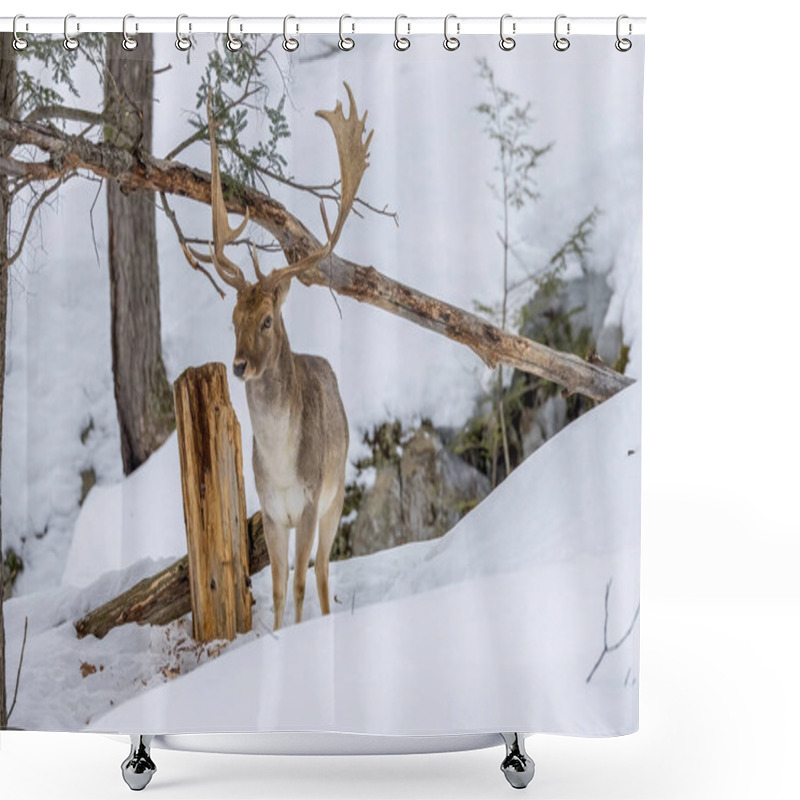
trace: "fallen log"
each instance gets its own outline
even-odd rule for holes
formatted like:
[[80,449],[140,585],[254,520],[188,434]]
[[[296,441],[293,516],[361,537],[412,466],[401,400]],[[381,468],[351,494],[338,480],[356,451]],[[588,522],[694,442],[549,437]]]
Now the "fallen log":
[[[91,635],[102,638],[114,627],[131,622],[164,625],[191,611],[190,590],[187,555],[155,575],[142,580],[125,592],[92,611],[74,624],[79,638]],[[247,542],[251,576],[268,566],[269,562],[260,511],[247,520]]]

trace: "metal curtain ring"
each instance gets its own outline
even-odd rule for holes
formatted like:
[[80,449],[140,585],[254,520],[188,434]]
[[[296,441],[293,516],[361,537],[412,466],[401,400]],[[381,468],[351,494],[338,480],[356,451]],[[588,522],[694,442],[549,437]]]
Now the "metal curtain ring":
[[[501,16],[500,23],[500,40],[499,45],[502,50],[507,51],[513,50],[516,45],[515,39],[511,36],[506,36],[504,32],[504,24],[506,19],[512,19],[512,14],[505,14]],[[516,33],[516,24],[512,22],[512,33]]]
[[[353,39],[349,37],[344,37],[343,32],[344,19],[352,19],[351,15],[345,14],[340,17],[339,24],[339,41],[338,45],[341,50],[346,51],[353,50],[355,43]],[[354,22],[350,25],[354,33],[355,28]]]
[[231,52],[237,52],[242,48],[243,44],[241,40],[235,37],[232,33],[232,21],[240,18],[236,15],[229,15],[227,22],[227,36],[226,47]]
[[[450,36],[448,33],[448,25],[450,19],[457,19],[456,14],[449,14],[445,17],[444,24],[444,38],[443,47],[449,51],[454,51],[458,49],[460,45],[460,40],[455,36]],[[460,23],[456,22],[456,34],[460,33]]]
[[299,43],[297,39],[288,36],[288,26],[289,20],[293,20],[297,18],[291,15],[287,15],[284,19],[283,30],[283,37],[284,39],[282,45],[287,52],[292,52],[298,49]]
[[[629,19],[628,15],[621,15],[617,18],[616,25],[616,37],[615,48],[621,52],[626,52],[630,50],[632,46],[631,40],[627,38],[621,38],[620,33],[620,24],[623,19]],[[628,22],[628,30],[629,36],[632,32],[632,25]]]
[[[128,14],[123,17],[122,30],[123,37],[122,42],[122,47],[127,51],[132,51],[138,46],[138,42],[135,37],[130,36],[127,31],[127,23],[129,19],[133,19],[135,15]],[[135,29],[138,29],[138,24],[135,24]]]
[[[73,51],[78,48],[79,44],[78,40],[70,35],[68,28],[69,20],[75,18],[76,14],[67,14],[64,19],[64,38],[63,45],[66,50]],[[75,30],[79,30],[79,25],[77,25]]]
[[13,33],[12,45],[15,51],[24,51],[28,46],[28,41],[20,36],[17,31],[17,26],[18,20],[25,18],[24,15],[18,14],[13,19],[12,33]]
[[[403,51],[408,50],[411,45],[410,39],[404,37],[400,37],[399,32],[399,21],[402,19],[407,19],[407,15],[398,15],[395,19],[395,38],[394,47],[399,51]],[[407,23],[407,33],[410,34],[410,23]]]
[[[176,39],[175,46],[180,51],[187,51],[191,46],[191,39],[181,34],[180,25],[182,19],[188,18],[188,14],[179,14],[176,19]],[[191,33],[191,24],[190,22],[189,27]]]
[[[554,26],[554,48],[560,52],[563,52],[569,49],[571,43],[568,38],[560,36],[558,30],[559,20],[568,18],[564,14],[560,14],[555,17]],[[570,33],[570,23],[567,21],[566,32],[568,36]]]

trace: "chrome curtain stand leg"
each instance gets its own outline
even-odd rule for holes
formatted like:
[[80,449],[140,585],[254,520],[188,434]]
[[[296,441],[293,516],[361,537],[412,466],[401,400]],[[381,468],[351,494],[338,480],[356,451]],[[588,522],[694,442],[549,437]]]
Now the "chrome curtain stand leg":
[[506,756],[500,767],[510,785],[517,789],[524,789],[534,777],[535,764],[525,751],[524,736],[519,733],[501,733],[506,746]]
[[156,766],[150,755],[150,743],[154,737],[150,735],[131,735],[131,748],[129,756],[122,763],[121,768],[124,781],[133,791],[140,791],[147,786],[156,770]]

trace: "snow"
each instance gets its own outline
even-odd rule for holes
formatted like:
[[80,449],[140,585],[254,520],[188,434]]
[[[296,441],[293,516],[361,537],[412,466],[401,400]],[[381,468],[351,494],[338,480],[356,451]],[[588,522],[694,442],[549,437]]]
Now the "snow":
[[[555,142],[537,177],[542,198],[511,220],[516,256],[511,270],[543,264],[572,228],[597,203],[601,208],[590,264],[608,273],[615,291],[607,322],[622,322],[631,351],[628,374],[640,376],[641,102],[640,69],[623,69],[589,36],[578,57],[519,48],[499,60],[495,41],[469,36],[456,54],[443,54],[434,37],[420,39],[412,56],[397,53],[380,37],[364,36],[347,57],[294,65],[287,108],[292,135],[283,149],[296,179],[316,183],[335,177],[335,152],[326,126],[311,113],[343,95],[342,80],[348,80],[375,131],[362,196],[399,213],[399,228],[387,217],[350,218],[337,249],[344,255],[468,309],[475,298],[498,299],[500,287],[497,205],[486,184],[493,179],[494,154],[474,107],[485,97],[474,59],[484,55],[493,60],[498,82],[533,102],[535,143]],[[93,493],[119,482],[122,474],[110,362],[106,223],[103,190],[97,198],[93,231],[89,216],[99,185],[75,180],[64,186],[33,229],[24,258],[12,270],[2,478],[4,544],[22,553],[26,565],[14,590],[23,594],[70,579],[90,580],[93,571],[67,559],[73,535],[91,521],[79,512],[81,469],[94,468],[99,482]],[[436,425],[459,426],[468,415],[486,369],[470,350],[377,309],[339,297],[342,316],[327,290],[295,285],[284,313],[294,349],[328,357],[337,374],[351,427],[351,457],[360,453],[360,431],[391,416],[407,421],[429,416]],[[231,296],[221,302],[204,277],[188,269],[166,217],[158,215],[163,350],[170,381],[187,366],[214,360],[230,365],[232,354]],[[186,133],[202,56],[195,52],[188,67],[182,57],[156,79],[160,103],[155,118],[155,151],[164,152]],[[275,185],[269,189],[315,230],[320,230],[317,200]],[[187,233],[209,235],[209,209],[176,197],[173,205]],[[156,555],[171,551],[174,531],[152,531],[143,523],[130,523]],[[231,394],[249,449],[249,429],[242,384],[231,377]],[[77,75],[83,102],[99,101],[96,78],[88,68]],[[182,154],[188,162],[208,169],[208,148],[196,144]],[[104,568],[119,568],[129,560],[109,552],[119,544],[101,547]],[[157,42],[158,61],[174,61],[174,43],[167,36]],[[79,436],[91,422],[95,426],[84,444]],[[251,224],[249,233],[260,238],[264,233]],[[279,263],[274,255],[263,266]]]
[[[30,621],[19,699],[12,724],[28,729],[167,733],[313,729],[402,735],[511,729],[599,736],[632,732],[637,724],[638,626],[619,650],[609,654],[589,685],[584,681],[603,648],[604,595],[607,582],[613,578],[609,607],[609,642],[616,641],[628,627],[638,603],[639,504],[640,430],[641,389],[637,383],[573,422],[528,458],[513,474],[441,539],[415,543],[331,565],[333,615],[321,618],[313,580],[308,582],[303,622],[272,633],[271,584],[269,569],[254,576],[254,629],[231,643],[192,643],[189,616],[163,627],[130,624],[113,629],[104,639],[76,639],[72,625],[81,614],[169,562],[145,559],[121,572],[110,572],[85,589],[66,586],[11,599],[5,605],[9,661],[19,649],[25,614]],[[80,667],[85,662],[98,670],[82,678]],[[285,619],[294,619],[290,596]]]
[[[635,728],[636,693],[625,676],[637,664],[636,637],[608,657],[588,688],[581,684],[602,648],[603,594],[612,576],[611,611],[623,632],[638,601],[639,387],[632,387],[575,422],[540,449],[443,539],[406,546],[331,565],[334,615],[320,620],[314,580],[308,581],[304,623],[272,634],[270,571],[254,576],[254,631],[230,644],[194,645],[187,617],[164,627],[121,626],[101,640],[75,638],[73,621],[186,552],[175,436],[132,475],[123,479],[111,365],[105,198],[98,184],[75,180],[61,188],[32,229],[24,256],[12,268],[3,428],[2,517],[4,546],[20,551],[26,564],[5,607],[8,663],[15,664],[27,615],[29,626],[19,697],[12,725],[38,730],[122,730],[146,719],[169,721],[175,730],[335,725],[357,731],[427,731],[446,719],[471,730],[518,708],[522,728],[603,735]],[[488,188],[495,156],[473,107],[484,98],[474,58],[498,58],[495,38],[466,37],[457,54],[445,54],[435,37],[419,39],[411,58],[386,47],[386,39],[363,36],[352,54],[295,67],[287,111],[292,134],[283,151],[298,182],[318,183],[335,178],[336,157],[328,129],[311,113],[341,97],[347,79],[375,131],[361,196],[399,212],[400,225],[371,214],[349,220],[336,251],[463,308],[500,296],[497,206]],[[607,272],[614,292],[606,323],[622,323],[630,352],[629,375],[641,375],[641,70],[623,69],[602,41],[587,36],[579,57],[565,59],[548,47],[532,56],[521,46],[496,62],[498,83],[533,101],[535,143],[555,142],[538,175],[542,198],[513,219],[514,268],[543,265],[578,221],[597,204],[602,209],[593,243],[592,268]],[[469,414],[487,370],[470,350],[378,309],[295,283],[284,310],[293,350],[324,355],[336,371],[350,425],[351,462],[365,451],[360,434],[381,420],[430,418],[437,426],[459,426]],[[185,262],[168,220],[158,214],[163,353],[170,381],[191,364],[233,360],[232,294],[223,301]],[[181,58],[156,78],[155,152],[162,153],[186,134],[202,57],[196,53],[188,67]],[[229,374],[230,395],[242,429],[248,513],[256,510],[250,422],[242,383]],[[270,185],[273,194],[318,233],[321,229],[316,199]],[[172,205],[189,235],[208,236],[209,208],[175,197]],[[94,76],[87,70],[77,76],[83,100],[100,101]],[[187,162],[208,170],[208,148],[196,144],[183,153]],[[81,506],[81,471],[94,469],[97,481]],[[157,61],[174,60],[174,40],[158,40]],[[397,698],[419,696],[418,707],[378,696],[382,684]],[[302,671],[293,660],[304,653],[318,654]],[[465,664],[455,660],[463,645],[476,655]],[[455,701],[466,691],[477,698],[474,708]],[[15,230],[22,228],[22,203],[15,205]],[[520,619],[516,609],[534,607],[538,612]],[[523,679],[530,692],[512,691]],[[198,689],[209,702],[193,702]],[[273,255],[261,267],[282,263]]]

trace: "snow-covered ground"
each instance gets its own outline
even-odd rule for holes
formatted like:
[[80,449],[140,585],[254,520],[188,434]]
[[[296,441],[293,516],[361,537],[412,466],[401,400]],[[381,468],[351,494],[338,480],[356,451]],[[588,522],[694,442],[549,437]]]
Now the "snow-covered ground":
[[[155,731],[162,733],[315,729],[394,734],[516,729],[595,735],[631,732],[637,725],[638,624],[624,646],[608,654],[588,686],[585,680],[603,649],[605,586],[613,579],[609,600],[609,645],[625,632],[638,606],[640,422],[640,388],[637,383],[572,423],[537,451],[444,537],[331,564],[333,615],[321,618],[313,580],[308,583],[303,623],[272,632],[270,570],[254,576],[254,630],[230,643],[194,644],[189,616],[163,627],[130,624],[113,629],[104,639],[76,639],[73,622],[86,611],[169,562],[146,559],[103,576],[84,589],[65,586],[12,599],[5,604],[9,661],[20,648],[25,615],[30,619],[15,726],[40,730]],[[122,516],[108,503],[106,531],[94,527],[97,538],[112,531]],[[517,610],[533,604],[541,613],[523,616]],[[290,600],[285,619],[294,619]]]

